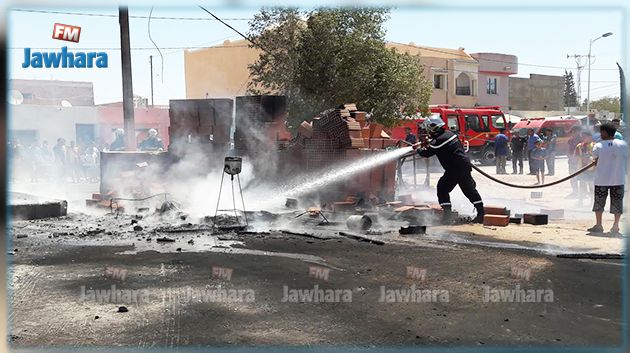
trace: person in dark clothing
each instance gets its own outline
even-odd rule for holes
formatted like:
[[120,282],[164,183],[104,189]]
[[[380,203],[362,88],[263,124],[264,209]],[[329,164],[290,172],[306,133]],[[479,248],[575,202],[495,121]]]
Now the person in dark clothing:
[[517,130],[512,136],[511,142],[513,174],[517,174],[517,163],[519,168],[518,174],[523,174],[523,167],[524,153],[527,142],[526,138],[520,135],[520,132]]
[[416,143],[417,143],[417,136],[413,134],[411,128],[407,127],[406,126],[405,131],[406,134],[405,141],[412,145]]
[[164,146],[162,141],[157,135],[157,131],[154,129],[150,129],[149,132],[149,136],[139,144],[139,149],[142,151],[156,151],[163,150]]
[[429,144],[425,147],[418,149],[419,144],[414,145],[419,155],[423,157],[428,158],[435,155],[438,159],[445,171],[443,175],[439,180],[437,186],[437,194],[439,203],[443,211],[443,222],[447,223],[450,222],[452,214],[452,206],[449,193],[458,185],[464,194],[475,207],[477,212],[474,222],[479,223],[483,223],[484,211],[483,201],[476,188],[476,184],[471,174],[472,169],[470,161],[464,150],[463,146],[456,134],[443,128],[444,122],[439,118],[429,117],[423,123],[423,128],[429,133],[431,140]]
[[500,133],[496,135],[494,147],[495,147],[496,164],[496,174],[507,174],[505,169],[506,167],[506,161],[508,153],[508,138],[505,134],[505,129],[500,129]]
[[120,129],[116,129],[115,134],[115,140],[111,143],[110,147],[110,151],[121,151],[125,150],[124,131],[125,130],[118,128]]
[[543,145],[546,150],[546,158],[545,160],[547,165],[548,173],[547,175],[552,176],[555,174],[555,161],[556,145],[557,137],[550,128],[545,131],[542,139],[543,141]]

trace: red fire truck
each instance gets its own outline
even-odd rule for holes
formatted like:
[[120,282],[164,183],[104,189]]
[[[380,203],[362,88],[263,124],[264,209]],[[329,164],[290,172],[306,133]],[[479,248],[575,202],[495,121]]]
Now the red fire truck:
[[[432,115],[440,117],[445,123],[445,127],[457,134],[466,148],[472,160],[478,160],[484,165],[489,165],[494,164],[495,160],[494,147],[494,137],[499,133],[499,129],[507,127],[507,122],[499,106],[486,106],[470,108],[461,108],[445,105],[430,106],[430,111]],[[400,125],[391,129],[393,139],[405,139],[405,128],[410,127],[413,134],[418,134],[418,127],[424,120],[424,118],[415,118],[402,121]],[[510,131],[506,128],[506,135],[510,136]]]

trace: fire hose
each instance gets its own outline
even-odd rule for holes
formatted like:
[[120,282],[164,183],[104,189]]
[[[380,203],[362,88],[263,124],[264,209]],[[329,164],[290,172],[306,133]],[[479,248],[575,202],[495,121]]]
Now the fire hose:
[[472,168],[484,176],[500,184],[507,186],[516,188],[529,189],[533,189],[547,187],[555,185],[561,183],[570,179],[584,172],[596,164],[595,161],[582,168],[574,173],[556,181],[550,183],[538,185],[518,185],[509,183],[496,178],[488,174],[476,166],[471,163]]
[[[535,189],[540,188],[547,187],[559,184],[579,175],[592,167],[596,165],[596,161],[593,162],[586,166],[585,166],[574,173],[556,181],[550,183],[538,185],[519,185],[510,183],[496,178],[490,175],[482,170],[478,167],[471,163],[471,167],[478,172],[487,178],[498,183],[509,187],[525,189]],[[406,141],[400,140],[410,146],[414,146],[415,145]],[[427,145],[427,140],[417,144],[422,145]],[[414,150],[413,154],[417,153]],[[404,158],[408,157],[406,155]]]

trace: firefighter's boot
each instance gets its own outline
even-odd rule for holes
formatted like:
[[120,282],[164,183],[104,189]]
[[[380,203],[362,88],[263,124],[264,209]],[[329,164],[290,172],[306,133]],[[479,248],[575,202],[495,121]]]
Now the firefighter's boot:
[[475,218],[473,220],[474,223],[483,223],[483,221],[485,213],[483,203],[480,203],[475,205],[476,210],[477,214]]
[[442,216],[441,223],[445,225],[448,225],[452,223],[452,209],[450,205],[444,205],[446,206],[442,206]]

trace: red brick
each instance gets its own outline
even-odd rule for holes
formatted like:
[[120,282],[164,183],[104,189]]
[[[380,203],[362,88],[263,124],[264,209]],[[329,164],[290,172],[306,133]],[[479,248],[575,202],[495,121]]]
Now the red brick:
[[488,215],[484,215],[483,224],[485,226],[507,226],[509,223],[509,216],[505,215],[501,215],[487,214]]
[[365,148],[364,141],[362,138],[351,138],[351,147],[354,148]]
[[365,121],[366,117],[366,112],[362,111],[355,111],[350,113],[352,116],[356,121],[361,122]]
[[371,125],[370,123],[370,137],[375,138],[381,138],[381,133],[383,129],[383,125],[379,124],[372,123]]
[[[361,131],[356,130],[352,130],[348,132],[351,139],[359,139],[363,140],[361,136]],[[362,144],[364,144],[363,141]]]
[[313,137],[313,126],[309,123],[305,121],[301,123],[297,130],[298,133],[305,137],[309,138]]
[[363,127],[361,131],[361,136],[365,139],[369,139],[370,137],[370,128],[368,127]]
[[485,206],[484,208],[484,212],[485,214],[494,215],[505,215],[507,214],[507,210],[506,207],[494,206]]

